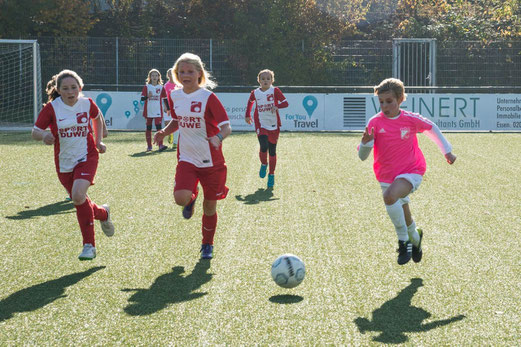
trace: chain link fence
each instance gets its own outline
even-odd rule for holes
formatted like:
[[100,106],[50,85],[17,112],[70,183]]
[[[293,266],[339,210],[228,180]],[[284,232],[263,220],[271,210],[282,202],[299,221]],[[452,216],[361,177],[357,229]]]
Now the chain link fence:
[[[250,90],[252,81],[250,61],[246,43],[233,40],[191,39],[157,39],[113,38],[59,38],[43,37],[38,39],[40,46],[43,84],[53,75],[66,67],[77,71],[84,79],[87,89],[133,91],[138,89],[144,84],[148,71],[152,68],[159,69],[166,81],[166,72],[183,52],[192,52],[199,55],[220,85],[219,90]],[[438,89],[470,92],[521,92],[521,41],[484,43],[473,41],[443,41],[436,44],[436,86],[427,88],[431,91]],[[321,88],[310,78],[306,86],[294,87],[291,91],[305,88],[307,92],[323,90],[342,91],[365,91],[385,78],[392,76],[393,60],[393,41],[375,41],[349,40],[323,47],[321,53],[327,62],[318,66],[324,71],[313,71],[324,76],[326,83]],[[312,46],[303,43],[296,52],[312,62],[315,55]],[[276,81],[287,88],[294,84],[291,80]],[[276,73],[278,66],[270,66]],[[260,66],[253,69],[265,68]]]

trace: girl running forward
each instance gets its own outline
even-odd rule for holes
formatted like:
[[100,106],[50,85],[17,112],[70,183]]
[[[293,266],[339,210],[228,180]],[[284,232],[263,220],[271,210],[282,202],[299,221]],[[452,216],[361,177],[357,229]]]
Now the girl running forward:
[[426,170],[426,164],[423,154],[418,145],[416,133],[423,132],[437,144],[449,164],[453,164],[457,158],[452,153],[452,147],[435,124],[421,115],[400,109],[400,104],[405,101],[406,95],[402,81],[390,77],[374,88],[374,93],[378,96],[381,111],[370,119],[363,134],[358,153],[361,160],[366,160],[374,146],[374,162],[373,166],[376,178],[380,183],[387,212],[395,227],[398,238],[398,264],[404,265],[412,258],[414,262],[420,262],[422,258],[422,243],[423,233],[421,229],[417,229],[409,208],[409,194],[417,190],[422,181],[423,176]]
[[206,88],[215,88],[216,83],[212,81],[199,56],[189,53],[185,53],[178,58],[173,68],[175,84],[182,85],[182,89],[175,89],[168,95],[168,99],[173,120],[163,129],[157,132],[154,137],[155,144],[162,141],[164,137],[172,133],[179,128],[179,135],[177,156],[178,160],[175,177],[174,188],[174,197],[176,204],[183,206],[183,217],[187,219],[191,218],[194,212],[194,207],[198,194],[198,183],[200,182],[204,192],[202,226],[202,235],[201,258],[210,260],[213,256],[213,245],[217,222],[216,201],[226,198],[228,191],[226,181],[227,169],[222,151],[222,142],[231,132],[230,121],[223,106],[215,94]]
[[[99,206],[90,200],[87,194],[87,190],[93,183],[98,164],[99,153],[105,153],[106,147],[101,141],[103,132],[102,113],[93,100],[82,95],[83,81],[73,70],[63,70],[50,81],[47,86],[48,102],[40,112],[32,132],[32,137],[36,140],[42,140],[47,145],[54,145],[55,164],[59,180],[69,194],[76,209],[76,213],[83,239],[83,250],[79,256],[79,260],[91,260],[96,257],[95,236],[93,220],[100,220],[103,232],[108,236],[112,236],[114,232],[114,227],[111,221],[109,206],[105,205]],[[49,126],[50,132],[46,130]]]
[[[260,87],[251,92],[247,105],[245,119],[246,123],[251,124],[254,122],[257,135],[260,146],[259,156],[261,164],[259,175],[263,179],[266,175],[268,160],[268,151],[269,153],[269,170],[267,187],[272,188],[276,182],[274,176],[277,158],[276,155],[276,148],[280,132],[281,122],[278,109],[288,107],[288,103],[285,97],[278,87],[272,87],[275,80],[273,71],[266,69],[259,72],[257,79],[260,85]],[[252,107],[254,103],[256,104],[253,121],[250,114]]]
[[[166,93],[163,87],[163,83],[160,72],[156,69],[151,69],[148,74],[145,87],[144,85],[141,95],[141,101],[145,101],[144,105],[143,116],[146,120],[146,132],[147,152],[152,151],[152,123],[154,123],[157,131],[161,129],[163,116],[163,110],[162,99],[166,98]],[[161,140],[158,144],[159,148],[159,151],[163,151],[168,148],[166,147]]]

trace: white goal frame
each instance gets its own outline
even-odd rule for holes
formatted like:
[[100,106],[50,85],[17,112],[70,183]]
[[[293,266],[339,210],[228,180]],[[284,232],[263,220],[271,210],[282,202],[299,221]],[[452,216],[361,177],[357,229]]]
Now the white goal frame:
[[41,71],[39,49],[38,40],[27,40],[5,39],[0,39],[0,43],[19,44],[32,44],[32,58],[33,80],[32,82],[33,98],[32,102],[33,106],[33,119],[35,123],[40,109],[41,103],[41,92],[39,84],[41,80]]

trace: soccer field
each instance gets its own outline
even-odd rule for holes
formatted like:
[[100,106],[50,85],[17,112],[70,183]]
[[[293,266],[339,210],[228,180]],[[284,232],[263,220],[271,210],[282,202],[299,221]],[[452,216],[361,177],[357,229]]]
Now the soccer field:
[[[0,212],[0,346],[9,345],[317,345],[376,345],[380,344],[435,345],[517,345],[521,343],[521,184],[521,134],[479,133],[446,133],[458,158],[454,165],[448,165],[436,146],[425,135],[418,136],[427,161],[427,172],[419,190],[411,195],[411,210],[418,226],[424,230],[422,263],[396,264],[397,239],[372,170],[372,159],[361,163],[355,150],[361,135],[352,133],[282,133],[279,141],[275,190],[266,190],[266,179],[259,179],[258,144],[254,133],[233,133],[223,144],[228,167],[229,196],[218,204],[218,221],[213,261],[200,261],[202,199],[198,199],[193,219],[184,220],[172,197],[175,151],[145,153],[145,133],[113,133],[106,139],[107,153],[101,155],[95,184],[88,193],[97,204],[109,203],[117,234],[111,238],[105,237],[96,221],[97,259],[80,263],[81,237],[74,210],[56,176],[51,147],[32,140],[29,133],[0,133]],[[306,279],[295,289],[280,289],[270,278],[271,262],[282,253],[295,253],[306,263]]]

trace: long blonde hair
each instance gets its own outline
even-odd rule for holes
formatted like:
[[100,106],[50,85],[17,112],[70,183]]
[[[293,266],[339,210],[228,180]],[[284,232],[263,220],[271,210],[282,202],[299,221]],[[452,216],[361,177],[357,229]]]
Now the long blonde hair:
[[179,85],[183,85],[182,84],[179,79],[178,72],[179,64],[182,62],[190,63],[195,67],[197,71],[202,72],[201,76],[198,81],[198,85],[203,88],[212,89],[218,86],[214,80],[213,82],[211,73],[206,70],[204,64],[199,56],[188,52],[181,55],[177,60],[174,65],[172,69],[173,72],[174,82]]
[[158,84],[162,85],[163,83],[162,79],[161,74],[158,69],[151,69],[148,73],[147,80],[146,78],[146,83],[149,84],[151,83],[151,75],[154,71],[155,72],[157,73],[159,78],[158,79]]

